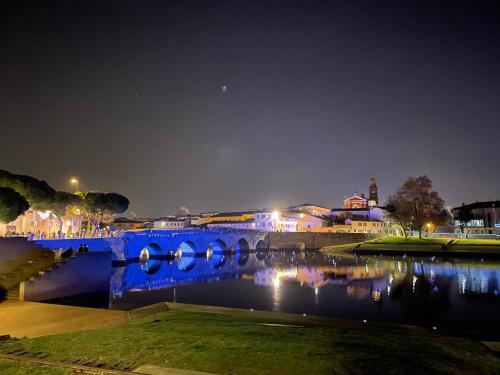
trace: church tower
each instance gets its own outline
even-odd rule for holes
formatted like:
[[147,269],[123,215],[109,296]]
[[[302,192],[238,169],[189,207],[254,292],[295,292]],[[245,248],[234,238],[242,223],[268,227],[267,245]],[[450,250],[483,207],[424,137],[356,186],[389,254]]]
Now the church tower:
[[375,178],[371,177],[369,184],[369,198],[368,203],[369,207],[373,207],[378,205],[378,191],[376,182]]

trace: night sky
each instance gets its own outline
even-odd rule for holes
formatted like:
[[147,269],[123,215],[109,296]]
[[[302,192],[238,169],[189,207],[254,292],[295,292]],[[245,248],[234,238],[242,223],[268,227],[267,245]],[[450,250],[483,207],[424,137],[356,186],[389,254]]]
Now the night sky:
[[369,178],[376,176],[382,201],[409,176],[427,174],[448,205],[500,198],[500,7],[497,1],[290,1],[124,1],[3,1],[0,7],[0,168],[44,179],[58,189],[70,190],[69,177],[80,177],[82,189],[120,192],[131,199],[131,211],[140,216],[158,216],[176,212],[185,205],[193,212],[273,207],[310,202],[332,207],[340,205],[345,193],[366,192]]

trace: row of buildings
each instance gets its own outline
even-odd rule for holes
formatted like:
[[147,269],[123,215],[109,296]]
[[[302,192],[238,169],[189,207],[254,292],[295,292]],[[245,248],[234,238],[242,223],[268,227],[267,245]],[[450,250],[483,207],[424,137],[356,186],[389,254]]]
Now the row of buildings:
[[[366,233],[384,236],[402,234],[399,225],[392,220],[386,210],[379,204],[377,184],[373,177],[368,184],[368,195],[360,194],[344,197],[343,206],[339,208],[328,208],[317,204],[307,203],[279,209],[266,209],[231,212],[208,212],[197,215],[188,214],[168,216],[156,219],[131,219],[122,217],[104,223],[101,233],[105,235],[112,235],[118,231],[144,229],[179,230],[191,228],[217,228],[250,229],[280,232]],[[67,215],[59,219],[49,211],[43,212],[29,210],[10,224],[0,224],[0,235],[13,234],[42,234],[47,237],[68,236],[85,236],[86,221],[82,215]],[[454,208],[450,211],[457,217],[459,210],[469,210],[473,217],[466,225],[468,233],[479,235],[500,235],[500,201],[478,202]],[[458,223],[445,229],[448,232],[462,232],[465,225]]]
[[380,235],[396,235],[400,232],[398,227],[390,218],[386,211],[378,205],[378,194],[376,181],[372,178],[369,184],[369,193],[367,198],[364,194],[355,194],[344,198],[343,207],[331,209],[317,204],[307,203],[279,209],[267,209],[232,212],[210,212],[197,215],[171,216],[154,220],[153,227],[157,229],[212,228],[252,229],[279,232],[319,232],[342,233],[368,233]]
[[455,232],[464,231],[470,234],[477,235],[500,235],[500,201],[498,200],[492,201],[476,202],[468,204],[462,204],[462,206],[454,207],[451,211],[454,217],[458,218],[461,211],[465,211],[469,213],[469,220],[465,223],[459,221],[461,220],[455,220]]

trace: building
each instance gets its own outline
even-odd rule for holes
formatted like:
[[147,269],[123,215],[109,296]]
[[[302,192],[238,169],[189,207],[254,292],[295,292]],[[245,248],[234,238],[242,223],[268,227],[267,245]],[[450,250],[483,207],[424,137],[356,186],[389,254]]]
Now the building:
[[342,208],[332,209],[330,213],[333,223],[342,223],[349,219],[350,220],[363,220],[370,221],[377,220],[382,221],[388,217],[387,212],[379,207],[366,207],[364,208]]
[[249,219],[254,219],[257,210],[250,210],[246,211],[226,212],[215,213],[209,216],[205,216],[207,224],[209,223],[227,221],[225,222],[238,221],[245,221]]
[[368,201],[362,193],[360,196],[355,193],[354,195],[349,197],[345,196],[343,203],[343,208],[346,209],[364,209],[368,208]]
[[329,215],[330,211],[330,208],[324,207],[322,206],[309,203],[304,203],[302,204],[288,207],[285,211],[305,213],[311,215],[316,216],[320,216]]
[[343,208],[350,209],[365,208],[372,207],[376,207],[379,205],[378,194],[378,189],[377,184],[375,178],[372,177],[369,182],[368,189],[368,200],[363,193],[359,195],[355,193],[353,196],[348,197],[346,196],[343,203]]
[[[471,234],[495,234],[500,235],[500,200],[490,201],[478,202],[467,204],[462,204],[462,206],[456,207],[451,210],[454,217],[457,217],[461,210],[469,210],[473,217],[467,224],[467,232]],[[460,224],[457,220],[455,223],[455,232],[460,232]]]
[[360,233],[373,234],[379,236],[401,235],[401,231],[399,230],[398,226],[390,221],[382,221],[376,220],[372,221],[368,220],[351,220],[347,219],[344,223],[321,227],[309,230],[312,232],[323,233]]
[[240,229],[247,230],[256,229],[256,226],[255,219],[251,218],[250,219],[244,220],[238,220],[218,221],[210,222],[206,224],[208,228],[221,228]]
[[190,226],[190,222],[189,219],[184,218],[170,217],[166,217],[155,220],[153,224],[153,228],[157,230],[176,230],[188,228]]
[[379,203],[378,198],[378,189],[377,184],[375,178],[371,177],[369,184],[369,191],[368,206],[370,207],[374,207],[378,206]]
[[367,233],[379,235],[399,235],[401,231],[399,225],[393,221],[388,213],[384,208],[379,206],[378,193],[378,188],[375,178],[371,178],[368,185],[368,199],[362,194],[355,194],[349,197],[345,197],[342,208],[332,208],[329,214],[330,220],[330,225],[314,230],[316,232],[348,233]]
[[24,214],[19,216],[16,220],[6,224],[0,223],[0,235],[21,235],[26,236],[29,234],[34,234],[38,236],[42,235],[48,238],[50,237],[71,236],[80,234],[82,226],[82,215],[67,214],[59,218],[50,211],[40,211],[29,209]]
[[282,213],[276,210],[272,211],[265,210],[255,213],[255,229],[268,231],[281,232],[297,232],[297,218],[293,214],[285,213],[287,212]]
[[119,217],[114,220],[109,226],[115,230],[120,230],[124,231],[127,230],[131,230],[142,229],[147,228],[151,221],[148,219],[130,219],[123,217]]

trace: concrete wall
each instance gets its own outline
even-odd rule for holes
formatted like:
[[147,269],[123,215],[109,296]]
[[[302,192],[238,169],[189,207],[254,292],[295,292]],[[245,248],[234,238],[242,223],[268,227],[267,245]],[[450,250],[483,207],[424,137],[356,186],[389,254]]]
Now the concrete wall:
[[270,232],[266,237],[269,248],[274,249],[285,249],[300,248],[303,243],[306,249],[317,249],[328,246],[339,245],[360,242],[375,238],[375,236],[373,235],[361,233],[323,233],[301,232]]
[[74,257],[68,259],[50,272],[45,273],[42,277],[36,278],[34,282],[24,282],[24,300],[31,301],[41,301],[74,296],[82,294],[93,293],[109,293],[111,273],[111,251],[106,252],[99,252],[79,253]]

